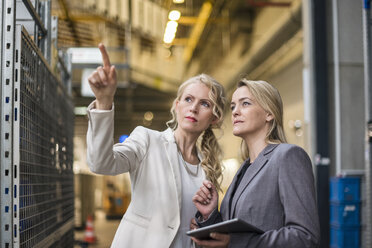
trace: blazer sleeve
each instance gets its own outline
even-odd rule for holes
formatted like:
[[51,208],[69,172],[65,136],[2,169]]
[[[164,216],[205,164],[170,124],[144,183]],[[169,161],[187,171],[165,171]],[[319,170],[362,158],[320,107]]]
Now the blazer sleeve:
[[[273,247],[278,248],[318,247],[320,238],[320,233],[319,224],[316,201],[314,181],[311,162],[307,154],[302,148],[295,146],[291,146],[290,148],[282,152],[277,159],[279,165],[278,184],[281,203],[284,211],[284,225],[281,229],[268,231],[261,235],[253,234],[231,234],[239,236],[231,239],[233,241],[239,241],[239,247],[246,247],[269,248]],[[245,239],[244,246],[240,246],[243,244],[242,239]],[[231,247],[235,247],[234,244],[230,244]]]
[[88,110],[87,153],[87,162],[92,172],[107,175],[115,175],[127,172],[134,172],[148,151],[149,137],[147,130],[143,127],[136,127],[127,139],[122,143],[114,144],[113,136],[114,132],[114,107],[109,111],[91,111],[95,104],[94,102],[88,106]]
[[204,227],[221,222],[223,221],[221,213],[219,212],[217,208],[212,211],[212,212],[206,220],[202,220],[202,215],[198,210],[197,213],[195,215],[195,219],[197,224],[200,228],[203,227]]

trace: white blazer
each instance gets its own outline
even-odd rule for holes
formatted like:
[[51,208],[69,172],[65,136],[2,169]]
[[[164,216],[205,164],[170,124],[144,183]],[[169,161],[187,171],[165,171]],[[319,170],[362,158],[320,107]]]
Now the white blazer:
[[130,174],[132,195],[130,204],[120,223],[111,246],[113,248],[123,247],[127,248],[148,247],[164,248],[170,246],[176,234],[180,224],[181,182],[177,152],[177,148],[172,130],[168,129],[163,132],[154,131],[140,126],[134,129],[130,136],[123,143],[113,144],[114,121],[114,111],[97,112],[92,110],[94,102],[88,106],[88,116],[89,120],[87,136],[87,161],[92,172],[100,174],[113,175],[129,172]]

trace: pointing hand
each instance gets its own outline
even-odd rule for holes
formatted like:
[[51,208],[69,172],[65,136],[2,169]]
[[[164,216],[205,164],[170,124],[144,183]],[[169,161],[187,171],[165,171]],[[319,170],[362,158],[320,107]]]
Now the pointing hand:
[[102,57],[103,62],[103,66],[99,66],[88,78],[88,81],[93,92],[96,98],[96,109],[104,109],[108,110],[112,108],[112,104],[116,90],[117,86],[117,82],[115,66],[111,65],[110,60],[105,47],[101,42],[98,47],[99,47]]

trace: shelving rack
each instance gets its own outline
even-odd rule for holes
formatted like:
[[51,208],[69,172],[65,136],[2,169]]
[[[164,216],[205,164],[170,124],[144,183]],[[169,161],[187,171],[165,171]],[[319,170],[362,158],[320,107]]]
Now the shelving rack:
[[[65,83],[55,76],[50,66],[50,32],[45,27],[51,23],[50,10],[50,1],[44,2],[24,0],[23,1],[5,0],[0,5],[0,12],[2,13],[0,30],[1,36],[1,101],[0,105],[1,113],[0,177],[1,197],[0,242],[2,247],[73,247],[73,226],[74,204],[73,169],[73,138],[74,118],[72,101]],[[18,8],[28,10],[32,19],[18,19],[16,12]],[[44,13],[40,19],[39,13]],[[32,35],[28,34],[31,29]]]

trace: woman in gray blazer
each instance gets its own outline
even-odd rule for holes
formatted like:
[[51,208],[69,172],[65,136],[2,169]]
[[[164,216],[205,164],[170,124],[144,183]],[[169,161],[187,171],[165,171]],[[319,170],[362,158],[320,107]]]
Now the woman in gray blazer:
[[320,235],[313,174],[311,161],[305,151],[298,146],[287,144],[283,128],[283,112],[282,101],[279,93],[273,86],[263,81],[249,81],[242,78],[232,97],[231,106],[232,114],[233,134],[242,138],[242,154],[246,160],[239,169],[225,195],[220,208],[220,213],[217,209],[218,195],[213,183],[206,180],[192,199],[198,210],[196,221],[199,227],[205,226],[233,218],[239,218],[263,230],[264,234],[248,233],[239,233],[229,234],[211,233],[212,240],[200,240],[193,238],[196,243],[204,247],[232,247],[293,248],[318,247]]
[[[115,67],[110,64],[109,57],[102,43],[99,47],[103,58],[103,67],[99,67],[89,78],[90,85],[97,99],[88,108],[87,159],[89,167],[93,172],[101,174],[112,175],[129,172],[131,181],[131,202],[118,228],[111,246],[115,248],[136,248],[149,247],[166,248],[170,247],[177,248],[191,247],[191,241],[185,234],[194,215],[196,209],[192,202],[192,197],[206,178],[218,186],[221,173],[220,161],[218,157],[220,150],[216,139],[211,128],[219,128],[222,122],[225,102],[224,91],[221,85],[211,77],[203,74],[189,79],[180,86],[175,100],[171,109],[172,120],[167,123],[169,128],[162,132],[156,131],[142,127],[137,127],[123,143],[113,144],[114,116],[114,106],[113,101],[116,88],[116,76]],[[196,143],[201,135],[201,143],[198,147]]]

